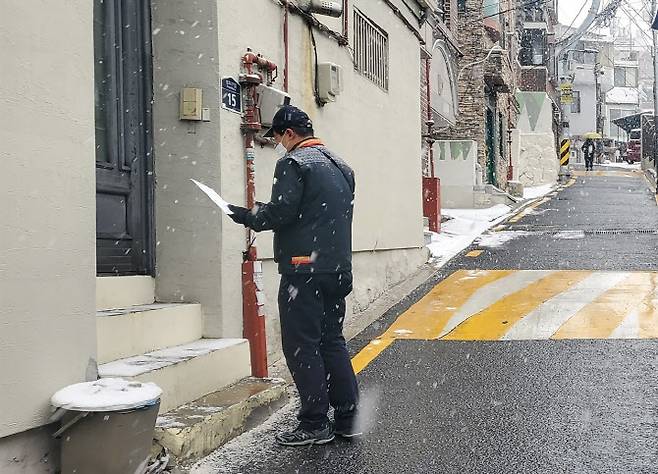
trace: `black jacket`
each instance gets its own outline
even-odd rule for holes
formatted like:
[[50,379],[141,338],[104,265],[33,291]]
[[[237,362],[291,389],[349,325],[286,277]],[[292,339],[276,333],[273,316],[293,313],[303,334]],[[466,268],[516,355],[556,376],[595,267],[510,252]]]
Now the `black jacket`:
[[299,147],[291,151],[278,161],[275,168],[271,199],[268,203],[260,204],[245,216],[245,225],[255,231],[274,230],[274,255],[280,274],[303,273],[335,273],[351,271],[352,243],[351,232],[355,183],[354,173],[348,165],[322,145],[305,146],[303,141]]

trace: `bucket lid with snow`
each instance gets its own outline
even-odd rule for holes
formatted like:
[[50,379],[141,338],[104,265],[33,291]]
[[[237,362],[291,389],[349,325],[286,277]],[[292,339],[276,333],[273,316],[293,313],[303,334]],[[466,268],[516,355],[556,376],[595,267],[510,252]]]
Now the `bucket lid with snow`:
[[105,378],[96,381],[74,384],[61,389],[52,396],[51,401],[53,406],[72,411],[99,412],[117,411],[141,408],[154,405],[159,401],[162,391],[160,387],[153,383],[145,383],[117,378]]

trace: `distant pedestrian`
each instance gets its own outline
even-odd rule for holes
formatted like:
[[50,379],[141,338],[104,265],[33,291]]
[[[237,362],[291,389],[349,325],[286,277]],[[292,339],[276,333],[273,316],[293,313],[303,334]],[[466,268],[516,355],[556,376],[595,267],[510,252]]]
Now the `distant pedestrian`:
[[[296,107],[285,106],[274,115],[272,126],[265,136],[272,136],[277,143],[276,149],[281,157],[276,165],[270,202],[249,209],[230,205],[233,220],[256,231],[274,230],[274,254],[281,277],[278,298],[283,353],[300,395],[301,407],[298,417],[300,423],[296,430],[277,434],[276,441],[281,445],[295,446],[330,443],[337,434],[347,438],[361,434],[356,425],[358,386],[342,332],[346,308],[345,298],[352,290],[352,223],[355,180],[352,169],[314,137],[313,125],[307,114]],[[334,409],[334,425],[327,417],[330,404]]]
[[587,138],[581,149],[584,153],[585,159],[586,170],[593,170],[593,165],[595,153],[595,146],[594,142],[591,138]]

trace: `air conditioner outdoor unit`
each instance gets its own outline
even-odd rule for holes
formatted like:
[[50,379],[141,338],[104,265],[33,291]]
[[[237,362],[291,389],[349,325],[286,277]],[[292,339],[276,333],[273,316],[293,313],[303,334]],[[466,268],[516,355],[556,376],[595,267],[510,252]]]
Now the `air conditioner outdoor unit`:
[[261,124],[263,127],[267,127],[271,126],[273,117],[275,114],[282,106],[289,105],[291,100],[290,96],[285,92],[262,84],[259,85],[257,90],[258,94],[258,107],[260,111]]

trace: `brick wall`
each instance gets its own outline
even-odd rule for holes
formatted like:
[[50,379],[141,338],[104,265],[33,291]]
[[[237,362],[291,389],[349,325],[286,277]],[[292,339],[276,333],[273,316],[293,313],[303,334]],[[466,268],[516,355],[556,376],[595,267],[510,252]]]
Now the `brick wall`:
[[[519,72],[515,61],[516,54],[514,38],[509,38],[505,45],[508,54],[502,54],[499,61],[488,59],[488,67],[484,62],[471,67],[471,63],[484,59],[494,44],[491,34],[484,26],[482,19],[483,0],[466,0],[466,12],[459,15],[457,35],[460,49],[464,55],[459,64],[459,70],[463,70],[458,81],[459,115],[458,123],[441,134],[441,139],[474,139],[478,145],[478,162],[483,169],[485,183],[487,165],[485,131],[486,104],[485,87],[485,72],[491,72],[492,67],[504,78],[504,82],[509,85],[510,93],[500,92],[494,93],[493,99],[496,105],[494,129],[496,134],[494,145],[496,153],[496,170],[497,184],[501,187],[505,187],[507,180],[507,172],[509,161],[509,148],[507,130],[511,127],[515,129],[518,117],[518,111],[516,100],[513,95],[515,80]],[[516,22],[513,10],[504,14],[507,22],[507,29],[513,28]],[[500,10],[510,10],[516,0],[502,0],[500,4]],[[500,133],[500,122],[504,123],[502,137]],[[502,154],[500,144],[501,137],[503,141]]]
[[474,21],[482,17],[482,0],[466,0],[466,12],[459,15],[458,22],[457,38],[460,49],[464,55],[460,60],[458,66],[458,71],[462,71],[457,81],[459,108],[459,117],[456,125],[441,133],[441,138],[448,140],[459,140],[468,139],[475,140],[478,144],[478,161],[482,166],[486,161],[484,147],[485,127],[483,113],[485,104],[483,66],[466,66],[485,57],[486,53],[481,46],[485,39],[484,29],[481,21]]

